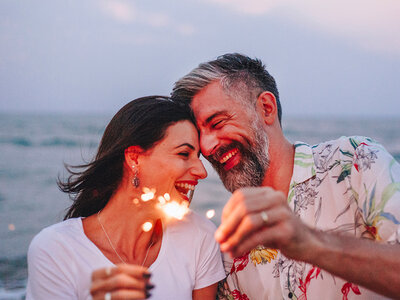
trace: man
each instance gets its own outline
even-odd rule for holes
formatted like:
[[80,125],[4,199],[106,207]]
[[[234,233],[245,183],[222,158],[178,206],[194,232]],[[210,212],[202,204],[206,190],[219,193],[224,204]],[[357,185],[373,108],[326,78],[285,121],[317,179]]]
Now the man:
[[260,61],[238,54],[227,54],[201,65],[175,83],[172,96],[177,101],[183,101],[192,107],[200,133],[200,144],[202,153],[211,163],[219,174],[226,188],[233,193],[223,211],[221,224],[215,235],[222,251],[230,254],[234,259],[226,265],[228,273],[227,281],[231,294],[224,294],[230,299],[385,299],[382,295],[400,299],[400,192],[400,166],[381,146],[370,139],[359,137],[342,138],[311,147],[303,143],[291,144],[284,136],[281,126],[281,107],[275,81]]

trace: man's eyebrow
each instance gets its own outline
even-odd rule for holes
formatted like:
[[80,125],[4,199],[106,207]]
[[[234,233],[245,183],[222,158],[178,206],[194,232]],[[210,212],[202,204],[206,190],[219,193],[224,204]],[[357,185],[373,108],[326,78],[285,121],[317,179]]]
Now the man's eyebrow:
[[192,145],[188,143],[183,143],[183,144],[176,146],[175,149],[186,146],[193,150],[195,150],[195,147]]
[[224,111],[220,111],[213,114],[206,119],[204,123],[205,126],[209,124],[213,119],[221,115],[226,115],[224,116],[228,115],[228,113],[225,109]]

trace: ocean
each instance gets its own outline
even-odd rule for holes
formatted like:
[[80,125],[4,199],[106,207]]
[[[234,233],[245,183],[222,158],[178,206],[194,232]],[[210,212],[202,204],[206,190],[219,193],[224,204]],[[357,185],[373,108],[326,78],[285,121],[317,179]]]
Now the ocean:
[[[26,253],[31,240],[42,228],[62,220],[66,209],[71,203],[67,196],[58,190],[56,183],[58,177],[64,178],[67,174],[62,163],[75,164],[90,161],[95,152],[103,132],[112,115],[57,115],[2,114],[0,116],[0,300],[24,299],[27,273]],[[368,136],[382,143],[395,158],[400,162],[400,118],[359,118],[286,117],[283,121],[284,132],[291,142],[301,141],[313,144],[347,135],[361,135]],[[225,191],[217,175],[205,161],[209,176],[198,185],[191,207],[202,214],[212,208],[216,210],[216,216],[211,220],[218,224],[222,208],[230,194]]]

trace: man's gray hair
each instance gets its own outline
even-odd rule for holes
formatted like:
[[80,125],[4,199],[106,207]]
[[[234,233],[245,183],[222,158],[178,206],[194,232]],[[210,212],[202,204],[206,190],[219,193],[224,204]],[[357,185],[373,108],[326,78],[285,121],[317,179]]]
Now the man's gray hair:
[[262,92],[266,91],[270,92],[275,96],[277,104],[279,122],[281,122],[282,109],[279,99],[279,95],[275,80],[268,72],[262,62],[258,59],[253,59],[244,55],[236,53],[231,53],[220,56],[214,60],[200,64],[200,65],[175,83],[171,96],[176,101],[184,102],[190,104],[194,96],[209,84],[215,81],[219,81],[226,94],[236,99],[243,101],[247,107],[249,103],[255,104],[258,97]]

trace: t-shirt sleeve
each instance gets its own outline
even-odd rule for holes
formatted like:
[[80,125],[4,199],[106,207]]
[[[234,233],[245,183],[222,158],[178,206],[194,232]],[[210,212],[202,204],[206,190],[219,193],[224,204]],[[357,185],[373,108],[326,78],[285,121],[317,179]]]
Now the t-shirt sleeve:
[[52,235],[42,231],[31,242],[28,252],[28,279],[26,299],[29,300],[52,299],[77,299],[77,295],[74,294],[75,288],[67,273],[66,268],[63,268],[61,264],[65,261],[62,253],[62,249],[57,249],[57,241],[52,240]]
[[[207,224],[207,229],[204,233],[198,253],[199,257],[198,262],[196,273],[196,279],[194,289],[200,289],[211,285],[225,278],[226,277],[223,266],[222,260],[222,256],[218,245],[214,238],[215,225],[211,224]],[[208,219],[204,221],[211,223]]]
[[371,140],[367,139],[360,142],[356,148],[353,158],[353,164],[351,174],[352,187],[357,187],[353,192],[358,204],[358,209],[359,219],[364,227],[363,232],[363,237],[371,238],[380,241],[391,243],[400,243],[400,165],[382,146]]

